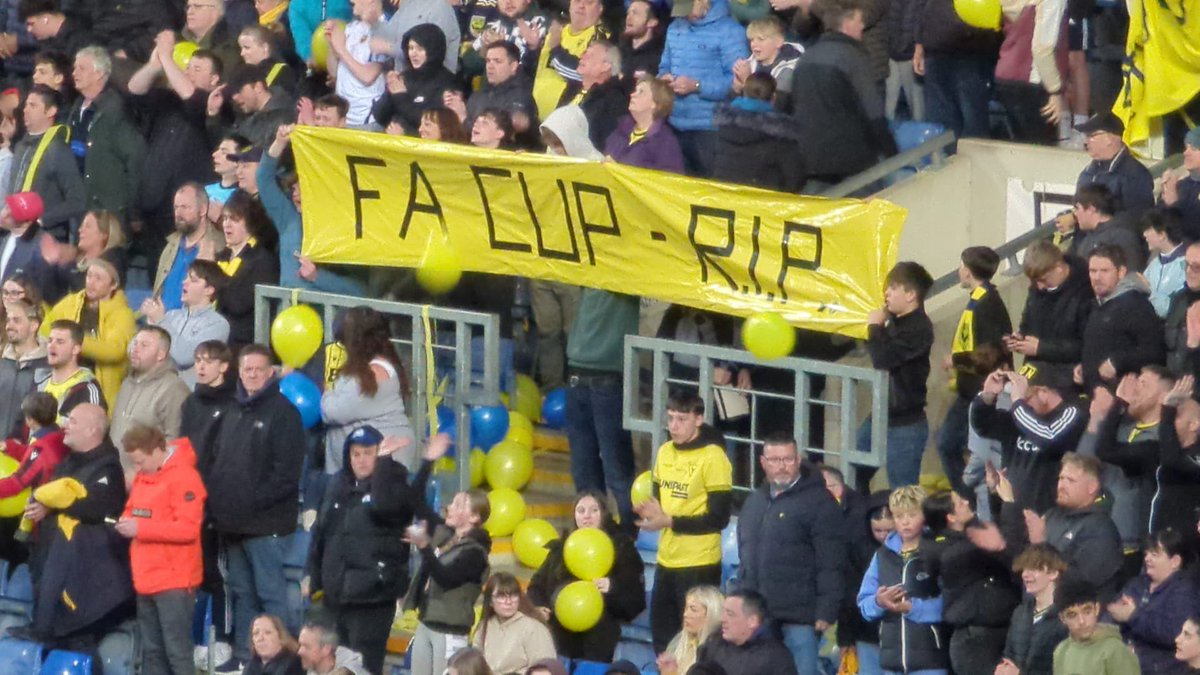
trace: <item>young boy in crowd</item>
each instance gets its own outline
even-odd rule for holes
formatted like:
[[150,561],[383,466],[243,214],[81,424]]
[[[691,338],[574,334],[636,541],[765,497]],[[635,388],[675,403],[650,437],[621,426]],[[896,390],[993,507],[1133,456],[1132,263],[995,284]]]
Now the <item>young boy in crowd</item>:
[[[927,382],[930,372],[930,355],[934,337],[932,324],[924,309],[924,300],[933,282],[929,273],[918,263],[905,261],[897,263],[887,275],[884,307],[869,313],[867,346],[874,368],[888,371],[890,392],[886,442],[886,462],[888,483],[891,488],[918,484],[921,460],[929,433],[926,411]],[[871,418],[867,418],[859,432],[857,445],[860,451],[869,452],[871,447]]]
[[1118,628],[1110,624],[1103,624],[1098,622],[1101,609],[1099,591],[1095,586],[1082,579],[1068,576],[1059,582],[1054,594],[1054,603],[1059,612],[1059,617],[1068,630],[1069,637],[1058,645],[1053,654],[1053,671],[1055,675],[1139,675],[1141,671],[1138,660],[1130,649],[1122,640]]
[[196,457],[186,437],[168,444],[162,432],[153,427],[135,425],[123,435],[122,443],[137,471],[124,512],[115,526],[117,532],[131,541],[129,552],[134,586],[137,593],[137,614],[142,643],[143,668],[146,672],[182,675],[194,674],[191,634],[196,589],[201,584],[203,573],[200,532],[207,492],[195,465]]
[[1054,650],[1068,636],[1054,603],[1055,593],[1060,577],[1067,569],[1067,563],[1051,545],[1042,543],[1028,546],[1014,561],[1012,569],[1020,575],[1026,596],[1023,602],[1012,612],[1002,658],[993,675],[1020,675],[1052,672]]
[[933,543],[924,537],[925,521],[923,510],[926,494],[919,486],[909,485],[895,489],[889,498],[889,506],[896,528],[876,553],[863,578],[857,598],[860,611],[866,620],[881,619],[880,642],[880,665],[884,671],[926,675],[945,675],[948,671],[948,657],[941,625],[943,605],[939,580],[930,574],[928,553]]

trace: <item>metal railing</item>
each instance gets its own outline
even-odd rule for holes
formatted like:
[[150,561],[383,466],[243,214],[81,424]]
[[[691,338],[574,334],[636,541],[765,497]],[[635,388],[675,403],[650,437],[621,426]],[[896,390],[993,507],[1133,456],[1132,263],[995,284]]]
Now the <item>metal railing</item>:
[[[477,405],[497,405],[500,400],[500,328],[498,315],[438,307],[260,285],[255,290],[255,337],[260,343],[269,344],[271,321],[282,309],[300,303],[312,306],[322,315],[326,344],[334,341],[334,320],[339,311],[353,307],[368,306],[393,320],[392,339],[409,371],[412,388],[405,408],[418,441],[428,418],[428,402],[434,393],[429,387],[431,368],[436,382],[438,362],[453,362],[453,389],[445,391],[444,403],[455,412],[460,460],[469,456],[470,408]],[[457,466],[460,490],[469,486],[469,461],[459,461]],[[481,343],[482,349],[473,349],[473,343]]]
[[897,171],[908,168],[919,168],[929,161],[932,168],[940,168],[945,162],[947,148],[955,143],[956,139],[953,131],[945,131],[939,135],[924,142],[921,145],[888,158],[864,171],[848,178],[822,192],[819,196],[830,198],[841,198],[851,196],[879,182]]
[[[623,426],[630,431],[650,434],[655,451],[666,439],[666,401],[674,388],[692,388],[705,402],[706,421],[713,423],[717,392],[748,396],[750,409],[748,424],[739,432],[726,430],[726,440],[734,442],[735,489],[752,490],[758,479],[757,451],[765,435],[791,424],[800,451],[835,458],[849,485],[858,485],[858,468],[877,469],[885,464],[888,399],[888,373],[876,369],[794,357],[765,361],[743,350],[646,337],[626,336],[624,350]],[[789,390],[745,389],[713,384],[713,368],[729,364],[767,368],[792,374],[795,383]],[[868,389],[871,417],[871,448],[866,453],[857,450],[859,393],[864,386]],[[823,439],[810,438],[809,416],[834,411],[834,427],[838,432],[834,441],[827,429]],[[696,380],[670,375],[672,358],[680,356],[699,361]],[[767,401],[785,402],[792,411],[792,419],[781,422],[762,413],[761,404]],[[650,368],[643,369],[643,358],[649,358]]]
[[[995,249],[1001,260],[1006,262],[1005,275],[1014,276],[1021,273],[1021,267],[1017,255],[1035,242],[1052,236],[1055,231],[1055,219],[1049,219],[1036,227],[1018,236]],[[957,286],[959,281],[956,264],[954,269],[936,278],[927,297],[932,297]],[[1156,179],[1169,170],[1179,167],[1182,163],[1182,155],[1172,155],[1148,167],[1152,177]]]

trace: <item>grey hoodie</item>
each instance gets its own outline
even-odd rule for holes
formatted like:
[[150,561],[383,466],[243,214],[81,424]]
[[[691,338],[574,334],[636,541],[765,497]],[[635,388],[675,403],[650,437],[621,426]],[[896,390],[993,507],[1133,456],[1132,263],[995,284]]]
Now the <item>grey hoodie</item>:
[[598,161],[604,157],[592,144],[589,138],[589,125],[583,110],[577,105],[568,105],[557,109],[550,114],[541,125],[541,130],[549,130],[562,142],[568,156],[577,158]]
[[[354,675],[371,675],[365,668],[362,661],[362,656],[357,652],[343,646],[338,646],[335,653],[335,666],[329,673],[335,672],[340,668],[344,668],[349,671]],[[322,673],[315,670],[308,670],[306,675],[328,675],[328,673]]]
[[166,312],[157,325],[167,331],[171,338],[170,356],[191,389],[194,385],[194,378],[189,378],[194,361],[195,348],[201,343],[208,340],[216,340],[224,342],[228,340],[230,328],[228,320],[217,311],[213,305],[196,310],[192,310],[185,307]]

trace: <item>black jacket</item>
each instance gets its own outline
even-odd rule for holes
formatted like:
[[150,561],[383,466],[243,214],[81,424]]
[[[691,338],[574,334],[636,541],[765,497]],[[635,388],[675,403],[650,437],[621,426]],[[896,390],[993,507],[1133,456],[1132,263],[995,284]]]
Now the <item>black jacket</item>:
[[1051,604],[1035,622],[1035,597],[1029,596],[1013,611],[1003,654],[1004,658],[1011,660],[1020,670],[1023,675],[1053,675],[1053,653],[1058,644],[1069,637],[1067,630],[1060,620],[1058,609]]
[[106,437],[97,448],[85,453],[71,452],[55,468],[54,479],[71,478],[83,485],[88,493],[63,510],[54,512],[39,524],[37,545],[45,554],[43,566],[35,591],[33,627],[38,634],[60,637],[85,629],[123,607],[128,607],[134,598],[128,553],[128,541],[119,535],[104,519],[118,518],[124,508],[126,496],[124,475],[116,449]]
[[822,473],[812,469],[812,475],[801,477],[791,486],[772,497],[770,481],[766,481],[747,498],[738,520],[739,577],[744,588],[759,592],[766,598],[770,617],[788,623],[811,625],[819,619],[832,624],[836,621],[843,594],[846,554],[845,524],[836,502],[825,487]]
[[738,98],[732,103],[720,103],[715,108],[713,122],[717,130],[717,151],[713,179],[749,185],[786,192],[799,192],[805,182],[797,123],[791,117],[768,108],[762,111],[748,109],[738,102],[750,100]]
[[1038,337],[1039,343],[1037,356],[1026,361],[1039,367],[1043,364],[1054,364],[1058,367],[1072,368],[1081,359],[1084,329],[1089,315],[1095,305],[1086,265],[1080,260],[1068,257],[1067,261],[1070,268],[1069,276],[1063,284],[1052,290],[1043,290],[1031,286],[1019,325],[1019,331],[1022,335]]
[[208,504],[215,530],[225,534],[246,536],[287,535],[294,531],[298,516],[299,482],[306,446],[305,434],[299,414],[294,405],[280,393],[278,380],[273,379],[253,396],[247,395],[239,382],[236,404],[230,408],[218,428],[213,446],[200,470],[209,492]]
[[1166,347],[1166,366],[1176,375],[1194,374],[1194,350],[1188,350],[1187,342],[1186,312],[1193,303],[1200,301],[1200,291],[1192,290],[1186,286],[1173,294],[1164,323],[1164,339]]
[[407,470],[403,465],[388,458],[378,458],[373,474],[364,480],[355,479],[348,456],[349,443],[347,439],[342,470],[331,478],[313,532],[313,539],[307,566],[313,591],[322,590],[326,601],[330,606],[392,604],[407,591],[409,546],[402,541],[405,529],[418,511],[423,510],[425,484],[432,465],[424,462],[418,480],[410,487]]
[[236,406],[237,376],[233,373],[227,373],[221,386],[218,387],[197,383],[193,392],[183,403],[179,436],[189,438],[196,455],[197,467],[205,467],[210,460],[208,456],[216,442],[216,435],[222,422],[229,411]]
[[1003,354],[1003,337],[1012,332],[1012,324],[1006,306],[998,291],[989,283],[985,283],[980,287],[984,294],[977,299],[972,296],[968,301],[967,310],[971,312],[972,350],[952,354],[952,361],[955,368],[956,393],[962,399],[972,399],[980,391],[988,373],[980,371],[974,359],[975,351],[984,346],[994,347]]
[[[550,624],[558,654],[573,659],[582,659],[601,662],[611,662],[620,637],[621,625],[632,621],[646,608],[646,593],[643,570],[644,566],[633,540],[610,519],[602,527],[609,535],[615,547],[614,563],[610,573],[611,589],[604,597],[604,612],[596,626],[582,633],[565,630],[552,614]],[[554,596],[564,585],[578,580],[565,566],[562,549],[565,538],[547,543],[548,554],[542,565],[532,577],[527,591],[529,598],[536,606],[553,607]]]
[[843,514],[843,523],[848,553],[845,573],[843,598],[838,620],[837,640],[840,647],[853,646],[858,640],[878,645],[879,631],[879,621],[866,621],[857,605],[857,595],[861,581],[879,545],[873,536],[870,526],[870,515],[874,510],[887,505],[888,491],[882,491],[866,497],[847,486],[839,507]]
[[[593,86],[583,97],[579,104],[584,113],[589,125],[589,139],[595,148],[603,148],[608,138],[615,130],[620,119],[628,112],[628,94],[620,79],[613,77],[607,81]],[[581,90],[581,82],[570,82],[560,98],[558,107],[572,103]]]
[[[277,284],[279,280],[279,258],[260,242],[252,246],[247,244],[238,255],[243,261],[217,295],[218,309],[230,324],[229,345],[235,353],[243,346],[254,342],[254,322],[255,286],[259,284]],[[226,248],[216,255],[217,262],[229,262],[233,256],[232,249]]]
[[406,90],[402,93],[382,95],[373,106],[372,112],[376,122],[385,127],[392,121],[398,121],[408,133],[415,134],[425,110],[443,106],[443,94],[447,91],[460,89],[457,79],[443,64],[446,50],[446,38],[435,24],[425,23],[413,27],[402,38],[401,54],[407,54],[409,41],[414,41],[426,50],[426,60],[420,68],[414,68],[406,61],[403,76]]
[[725,640],[719,631],[711,635],[700,647],[697,654],[697,663],[714,663],[720,665],[729,675],[756,674],[783,675],[795,675],[797,672],[792,654],[774,634],[766,627],[762,627],[744,645],[736,645]]
[[252,656],[244,671],[243,675],[306,675],[307,671],[303,666],[298,655],[293,653],[282,652],[273,659],[265,663],[258,656]]
[[[1108,603],[1116,596],[1118,576],[1124,558],[1120,536],[1115,524],[1107,512],[1107,498],[1102,496],[1093,504],[1082,509],[1069,510],[1056,506],[1045,513],[1045,540],[1060,553],[1072,571],[1099,589],[1102,603]],[[1022,508],[1006,502],[1001,510],[1001,523],[1012,550],[1019,550],[1019,542],[1028,539]]]
[[975,546],[964,533],[948,529],[935,539],[929,553],[929,572],[942,580],[943,622],[954,627],[1007,627],[1013,609],[1020,599],[1020,593],[1014,582],[1009,560],[983,551]]
[[486,109],[493,108],[503,109],[511,115],[517,112],[525,112],[536,130],[537,108],[532,96],[533,83],[524,72],[518,71],[515,75],[495,86],[487,82],[467,100],[467,117],[465,124],[468,131],[472,126],[475,118]]
[[1065,400],[1046,415],[1039,415],[1024,401],[1015,402],[1008,412],[984,403],[981,396],[972,403],[970,417],[972,425],[981,436],[1001,441],[1004,467],[1013,486],[1017,504],[1040,513],[1054,505],[1058,476],[1063,455],[1075,450],[1086,428],[1088,415],[1079,400]]
[[897,61],[908,61],[913,58],[919,24],[924,10],[925,0],[890,0],[887,4],[885,20],[887,29],[887,50],[889,59]]
[[1157,473],[1159,488],[1152,503],[1151,518],[1151,531],[1155,532],[1170,527],[1181,533],[1194,533],[1197,510],[1200,506],[1200,444],[1182,448],[1175,426],[1178,411],[1177,407],[1164,405],[1159,423],[1161,463]]
[[142,215],[142,220],[159,236],[164,237],[174,230],[173,201],[175,191],[184,183],[194,181],[203,184],[210,182],[213,177],[209,148],[205,129],[207,92],[199,89],[186,101],[172,91],[156,87],[145,95],[132,97],[134,111],[141,119],[141,125],[148,140],[147,144],[146,163],[155,169],[144,173],[136,202],[136,208]]
[[[884,612],[880,633],[880,662],[884,670],[906,672],[929,669],[945,669],[948,665],[947,638],[941,624],[918,623],[897,612]],[[919,548],[904,559],[899,552],[898,535],[893,533],[887,542],[896,541],[897,551],[886,544],[879,547],[875,557],[879,586],[903,585],[908,596],[915,598],[934,598],[939,592],[937,579],[929,571],[934,546],[932,540],[922,538]]]
[[868,327],[867,347],[874,368],[889,371],[889,425],[899,425],[910,424],[924,418],[927,392],[927,382],[930,372],[930,354],[934,337],[932,324],[923,307],[901,317],[892,317],[882,326],[873,324]]
[[636,83],[637,73],[641,72],[652,76],[657,75],[665,42],[664,35],[661,30],[656,30],[652,38],[640,47],[635,48],[630,40],[622,40],[620,46],[622,70],[622,80],[627,90],[631,90]]
[[1117,212],[1113,216],[1123,224],[1132,225],[1140,214],[1154,206],[1153,179],[1148,169],[1132,155],[1128,148],[1123,147],[1116,157],[1107,161],[1093,160],[1082,171],[1077,182],[1077,189],[1092,184],[1097,184],[1107,186],[1117,201]]
[[474,608],[488,574],[491,539],[485,528],[475,527],[459,540],[454,541],[454,532],[443,524],[432,525],[439,520],[435,516],[428,521],[432,530],[431,545],[420,550],[421,562],[412,582],[413,592],[406,597],[405,609],[417,609],[422,623],[435,631],[459,635],[467,635],[475,621]]
[[[86,210],[86,192],[78,164],[68,144],[66,129],[57,129],[54,140],[49,142],[36,170],[31,187],[42,197],[45,209],[41,221],[52,230],[65,233],[71,220],[82,217]],[[42,135],[35,137],[26,135],[13,145],[10,193],[21,192],[27,172],[30,168]]]
[[1146,365],[1165,363],[1165,346],[1162,320],[1158,317],[1146,293],[1135,287],[1134,277],[1127,276],[1106,299],[1097,301],[1086,322],[1081,357],[1085,389],[1088,393],[1102,384],[1098,371],[1099,366],[1106,360],[1111,360],[1119,378],[1130,373],[1137,373]]
[[859,42],[841,33],[829,30],[807,51],[794,68],[792,89],[792,111],[797,121],[806,170],[809,176],[818,176],[830,182],[856,174],[874,165],[882,158],[895,154],[898,150],[885,118],[883,102],[866,53]]

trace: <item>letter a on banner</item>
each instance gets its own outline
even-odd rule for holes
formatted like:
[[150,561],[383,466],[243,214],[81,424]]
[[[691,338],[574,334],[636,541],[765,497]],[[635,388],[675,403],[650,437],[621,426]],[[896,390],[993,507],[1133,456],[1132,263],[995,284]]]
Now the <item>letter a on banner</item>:
[[595,162],[537,154],[518,154],[359,131],[299,127],[292,137],[303,196],[304,254],[317,262],[358,265],[418,267],[432,235],[448,241],[467,270],[551,280],[658,299],[734,315],[774,310],[796,326],[862,338],[867,314],[881,304],[884,278],[894,262],[905,210],[884,201],[826,200],[696,179],[607,162]]

